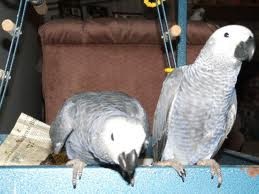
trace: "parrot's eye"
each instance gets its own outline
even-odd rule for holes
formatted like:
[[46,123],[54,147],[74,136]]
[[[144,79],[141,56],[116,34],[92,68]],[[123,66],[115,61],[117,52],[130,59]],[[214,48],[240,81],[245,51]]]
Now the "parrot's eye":
[[228,38],[229,37],[229,33],[225,33],[224,36],[224,37]]
[[111,140],[114,141],[114,136],[112,132],[111,136]]

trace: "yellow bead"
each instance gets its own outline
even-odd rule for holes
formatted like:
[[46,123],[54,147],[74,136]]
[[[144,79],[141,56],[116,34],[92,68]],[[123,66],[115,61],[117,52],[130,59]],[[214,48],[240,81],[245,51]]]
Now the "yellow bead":
[[174,68],[173,68],[167,67],[169,68],[166,68],[163,70],[167,73],[172,73],[174,70]]
[[[150,2],[150,0],[144,0],[144,4],[148,7],[153,8],[157,6],[158,3],[159,6],[161,2],[160,1],[160,0],[157,1],[157,4],[156,2]],[[166,0],[164,0],[164,1],[165,1]]]

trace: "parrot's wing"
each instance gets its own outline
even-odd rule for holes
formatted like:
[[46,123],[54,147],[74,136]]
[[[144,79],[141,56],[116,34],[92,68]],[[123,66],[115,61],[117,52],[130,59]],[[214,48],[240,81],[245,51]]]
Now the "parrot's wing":
[[232,101],[230,109],[228,113],[227,121],[226,130],[226,137],[229,134],[234,124],[236,118],[237,110],[237,103],[236,90],[233,95]]
[[168,75],[164,81],[158,102],[154,115],[153,128],[153,134],[152,132],[153,138],[153,157],[155,161],[156,161],[160,160],[163,151],[167,140],[167,130],[166,123],[168,114],[172,103],[178,90],[181,81],[185,70],[188,66],[182,66],[184,67],[177,68],[170,74]]
[[[200,136],[203,137],[198,140],[200,141],[196,143],[197,147],[196,146],[196,151],[197,152],[193,153],[191,161],[196,161],[202,158],[207,159],[209,159],[213,157],[218,151],[221,147],[224,141],[229,133],[230,132],[235,120],[237,109],[237,103],[236,94],[235,91],[230,101],[230,107],[226,117],[226,121],[224,131],[224,132],[219,134],[217,130],[204,130],[202,135]],[[207,114],[210,115],[210,113]]]
[[63,107],[57,115],[56,119],[55,119],[51,125],[50,130],[50,135],[53,147],[53,150],[56,154],[60,152],[64,145],[66,141],[69,136],[73,131],[73,122],[75,119],[76,112],[76,108],[75,104],[71,101],[67,101],[64,105]]
[[236,118],[237,110],[237,102],[236,91],[235,91],[232,98],[231,105],[229,111],[227,115],[227,120],[225,130],[225,134],[221,139],[219,143],[217,148],[213,154],[212,157],[216,154],[221,147],[224,141],[227,137],[227,136],[230,132],[234,124]]

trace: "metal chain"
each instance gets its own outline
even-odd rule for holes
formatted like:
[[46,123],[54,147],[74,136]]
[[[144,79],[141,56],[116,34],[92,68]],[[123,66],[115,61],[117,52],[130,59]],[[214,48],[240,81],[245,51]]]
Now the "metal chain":
[[[171,55],[173,59],[173,64],[176,69],[177,66],[174,51],[172,44],[172,39],[170,35],[169,30],[166,13],[165,10],[164,2],[163,1],[159,2],[156,0],[157,6],[156,5],[157,13],[158,17],[161,31],[163,41],[166,55],[167,61],[169,67],[172,68],[171,59],[170,60],[170,55],[171,53]],[[169,50],[167,44],[167,40],[169,43],[170,48],[170,52],[169,54]],[[159,6],[160,5],[161,5],[162,11],[162,15],[161,17],[161,12]],[[163,20],[162,18],[163,16]]]

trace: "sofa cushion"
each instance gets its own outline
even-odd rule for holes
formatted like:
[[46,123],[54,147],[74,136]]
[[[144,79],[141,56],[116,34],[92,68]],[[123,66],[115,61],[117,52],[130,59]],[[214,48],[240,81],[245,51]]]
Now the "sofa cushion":
[[[94,21],[80,22],[69,21],[53,22],[43,25],[39,30],[42,42],[43,58],[43,65],[42,69],[43,81],[43,92],[45,103],[46,122],[49,123],[53,120],[58,110],[66,99],[76,93],[86,91],[117,90],[125,92],[132,96],[135,96],[143,105],[146,110],[151,122],[161,88],[161,84],[165,75],[163,71],[164,67],[164,61],[157,29],[154,22],[146,21],[127,22],[123,20],[112,21],[108,20],[96,20]],[[139,30],[141,25],[144,30]]]
[[[67,20],[58,20],[47,23],[40,27],[39,32],[41,37],[43,56],[42,78],[43,86],[43,95],[45,102],[45,114],[47,123],[51,123],[60,108],[66,99],[76,93],[86,91],[117,90],[125,92],[132,96],[134,96],[142,103],[148,114],[150,122],[152,125],[153,116],[165,74],[163,71],[165,64],[165,59],[162,52],[162,43],[158,25],[155,21],[149,20],[104,19],[96,19],[87,21]],[[188,63],[192,63],[196,57],[207,38],[214,28],[207,24],[197,24],[199,29],[193,29],[197,25],[189,25],[188,36]],[[198,35],[202,34],[202,38]]]

